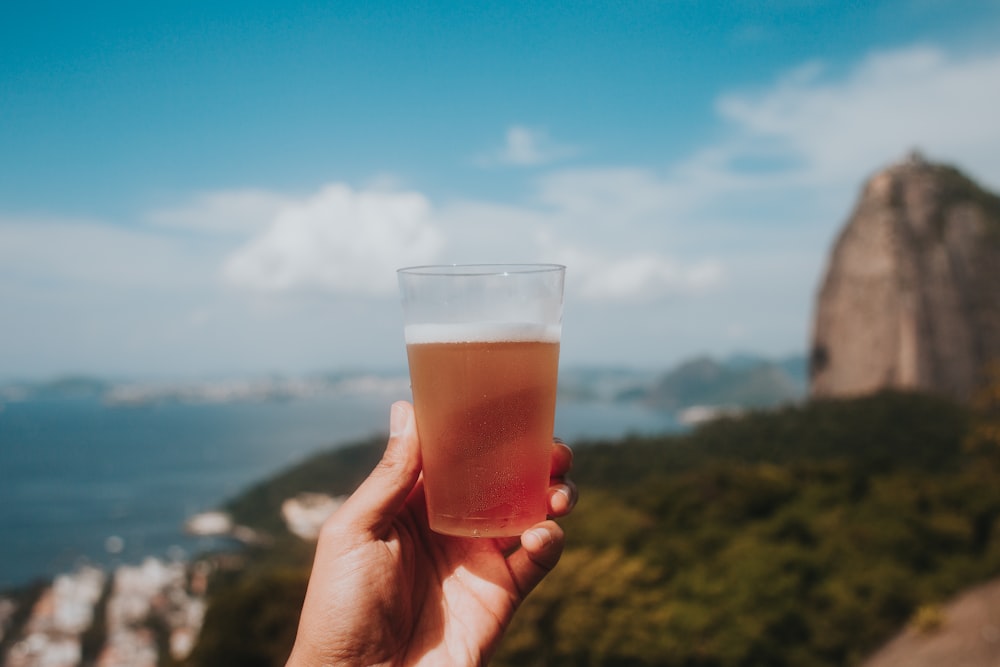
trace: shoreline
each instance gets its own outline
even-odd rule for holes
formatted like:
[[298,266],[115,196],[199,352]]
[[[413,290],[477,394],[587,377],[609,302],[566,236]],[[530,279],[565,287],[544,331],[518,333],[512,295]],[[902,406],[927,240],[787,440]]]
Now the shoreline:
[[[95,667],[157,667],[165,656],[176,662],[185,660],[197,644],[207,609],[210,578],[217,573],[242,569],[246,560],[245,549],[272,545],[273,537],[235,522],[227,511],[213,510],[192,515],[184,524],[185,532],[197,536],[227,539],[233,548],[203,553],[191,559],[164,559],[147,555],[138,563],[108,567],[82,562],[69,571],[0,591],[0,663],[8,667],[27,667],[31,665],[91,665]],[[313,541],[326,518],[339,507],[345,498],[315,493],[301,493],[282,502],[281,515],[289,532],[300,540]]]
[[9,667],[43,664],[92,664],[96,667],[111,667],[125,664],[135,667],[155,667],[164,646],[174,660],[184,660],[193,649],[203,624],[207,603],[208,578],[217,565],[208,559],[168,562],[149,556],[140,565],[121,565],[109,571],[92,565],[82,565],[71,572],[59,574],[47,582],[40,581],[18,589],[16,596],[6,593],[0,594],[0,656]]

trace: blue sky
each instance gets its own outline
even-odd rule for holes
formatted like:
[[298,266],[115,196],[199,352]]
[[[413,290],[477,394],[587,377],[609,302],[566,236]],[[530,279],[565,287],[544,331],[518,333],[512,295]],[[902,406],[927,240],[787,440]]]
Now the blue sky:
[[937,0],[706,2],[345,3],[5,3],[0,16],[0,378],[79,372],[113,375],[302,372],[358,365],[396,366],[404,363],[394,268],[429,262],[559,261],[569,265],[563,361],[663,366],[693,355],[753,351],[776,356],[806,350],[815,293],[826,253],[865,179],[918,145],[930,159],[955,163],[990,189],[1000,190],[1000,3]]

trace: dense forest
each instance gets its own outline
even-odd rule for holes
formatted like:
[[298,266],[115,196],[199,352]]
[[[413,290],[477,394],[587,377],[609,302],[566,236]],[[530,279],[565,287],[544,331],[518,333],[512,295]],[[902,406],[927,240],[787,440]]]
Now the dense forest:
[[[621,441],[576,443],[573,475],[582,492],[578,508],[563,523],[569,537],[563,560],[520,610],[493,663],[497,666],[532,665],[827,666],[855,664],[907,623],[924,623],[930,632],[935,607],[962,589],[1000,574],[1000,383],[971,408],[926,395],[890,393],[852,400],[824,401],[711,422],[686,435],[626,438]],[[229,507],[238,520],[271,533],[274,542],[249,552],[244,565],[216,576],[203,634],[192,660],[196,665],[282,665],[293,638],[311,557],[311,547],[283,532],[278,513],[281,500],[301,491],[349,492],[375,464],[385,443],[379,439],[321,454],[235,498]]]

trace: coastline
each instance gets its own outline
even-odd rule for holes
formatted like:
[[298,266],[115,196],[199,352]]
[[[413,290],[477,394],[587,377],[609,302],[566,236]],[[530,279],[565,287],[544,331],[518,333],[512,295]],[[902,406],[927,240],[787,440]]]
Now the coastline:
[[[158,667],[165,657],[174,663],[186,660],[196,645],[207,611],[209,580],[215,573],[240,569],[244,565],[243,549],[272,544],[272,537],[249,527],[236,524],[227,512],[214,510],[193,515],[185,523],[185,530],[195,535],[230,539],[241,548],[208,553],[191,560],[165,560],[149,555],[138,564],[126,564],[107,569],[86,563],[50,579],[0,593],[0,663],[7,667],[55,666],[132,667]],[[324,520],[345,500],[343,496],[335,497],[318,493],[301,493],[282,502],[281,514],[289,533],[306,542],[314,541]]]
[[183,660],[189,656],[196,642],[205,616],[208,578],[214,566],[210,560],[166,562],[151,556],[138,565],[122,565],[109,572],[91,565],[82,565],[74,571],[58,575],[48,584],[21,592],[20,599],[6,594],[0,596],[0,655],[7,667],[27,667],[31,665],[67,665],[91,664],[97,667],[156,667],[162,649],[166,648],[172,660]]

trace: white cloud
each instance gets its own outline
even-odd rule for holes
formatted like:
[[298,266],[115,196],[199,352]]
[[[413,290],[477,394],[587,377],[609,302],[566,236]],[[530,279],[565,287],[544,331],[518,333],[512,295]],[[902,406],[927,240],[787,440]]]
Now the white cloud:
[[508,129],[505,146],[500,158],[507,163],[519,165],[535,165],[546,161],[547,156],[541,148],[541,143],[547,138],[542,133],[520,126],[514,126]]
[[675,261],[657,254],[641,254],[616,260],[596,258],[591,267],[577,264],[577,269],[582,297],[592,301],[653,300],[672,295],[698,293],[717,286],[722,282],[723,272],[721,264],[715,261],[705,261],[685,267]]
[[612,169],[563,171],[540,180],[539,206],[508,205],[472,200],[447,202],[436,209],[422,193],[385,190],[355,190],[343,184],[329,184],[313,196],[285,205],[266,229],[229,254],[221,270],[228,284],[263,293],[284,293],[316,290],[357,295],[388,295],[395,290],[395,269],[405,265],[440,262],[478,263],[553,261],[569,264],[574,298],[596,302],[644,302],[681,294],[701,294],[722,284],[724,272],[720,260],[705,258],[674,259],[661,243],[672,203],[672,186],[647,170]]
[[624,167],[563,170],[547,174],[541,178],[539,196],[541,202],[567,215],[572,215],[579,220],[604,221],[605,225],[619,225],[623,222],[659,215],[676,209],[686,198],[677,185],[668,181],[647,169]]
[[272,192],[255,189],[241,189],[202,193],[184,205],[153,210],[144,217],[147,221],[156,226],[212,233],[246,235],[260,230],[267,226],[279,212],[293,204],[294,200],[290,197]]
[[931,158],[951,160],[994,182],[1000,182],[1000,124],[995,121],[1000,101],[1000,52],[958,57],[931,46],[920,46],[871,54],[843,76],[828,75],[821,63],[811,63],[795,69],[762,92],[725,94],[718,99],[717,110],[733,127],[735,138],[714,148],[715,160],[702,153],[697,159],[732,171],[753,172],[753,168],[739,168],[739,161],[785,159],[788,168],[776,170],[764,183],[793,181],[818,184],[849,179],[854,182],[886,163],[900,158],[913,147],[923,149]]
[[430,220],[430,204],[424,196],[416,192],[356,191],[343,184],[331,184],[310,197],[280,210],[269,227],[229,256],[223,267],[223,276],[230,284],[267,292],[314,289],[345,293],[376,295],[391,293],[395,288],[395,269],[405,265],[433,262],[444,247],[444,235]]
[[704,260],[692,263],[683,263],[655,252],[642,252],[619,256],[571,247],[552,248],[551,255],[555,261],[567,265],[569,290],[575,298],[588,302],[645,303],[671,296],[700,294],[720,286],[724,279],[724,271],[721,263],[715,260]]
[[[495,263],[500,262],[553,262],[567,264],[570,298],[581,301],[646,303],[669,296],[702,294],[723,284],[723,262],[699,253],[688,253],[683,260],[675,258],[677,248],[698,231],[678,228],[681,219],[674,213],[677,203],[672,186],[651,171],[638,169],[565,170],[541,177],[536,206],[500,204],[478,201],[449,202],[435,211],[434,218],[447,235],[451,261]],[[672,245],[665,240],[671,237],[678,241]]]
[[191,285],[209,273],[212,260],[190,240],[152,232],[148,229],[120,226],[91,220],[53,219],[9,219],[0,219],[0,265],[8,276],[24,285],[39,287],[71,284],[84,288],[157,288],[175,285]]
[[556,143],[550,138],[546,130],[518,125],[512,125],[506,132],[504,145],[498,150],[479,159],[479,163],[484,166],[499,164],[518,166],[535,166],[549,163],[572,156],[578,152],[577,148],[569,145]]

